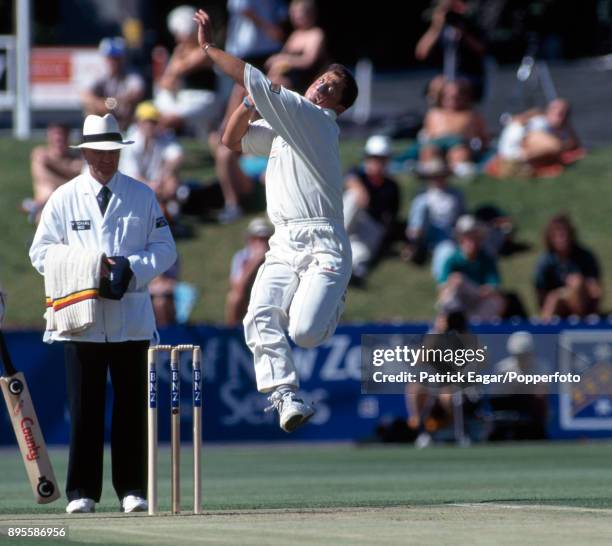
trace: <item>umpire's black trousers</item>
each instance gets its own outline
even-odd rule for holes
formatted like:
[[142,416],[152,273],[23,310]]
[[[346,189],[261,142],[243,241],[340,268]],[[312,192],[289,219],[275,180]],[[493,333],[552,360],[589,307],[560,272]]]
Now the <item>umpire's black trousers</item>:
[[65,342],[65,358],[68,400],[71,422],[70,448],[66,492],[68,500],[88,497],[99,503],[102,489],[106,382],[109,369],[113,390],[112,431],[111,438],[112,478],[115,491],[120,499],[129,494],[146,497],[146,392],[146,374],[148,341],[130,341],[118,343]]

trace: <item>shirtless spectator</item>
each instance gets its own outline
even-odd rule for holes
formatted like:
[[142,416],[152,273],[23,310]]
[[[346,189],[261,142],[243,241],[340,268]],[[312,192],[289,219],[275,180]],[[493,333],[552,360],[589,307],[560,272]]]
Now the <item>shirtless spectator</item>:
[[170,12],[167,19],[168,28],[174,37],[176,44],[169,61],[159,81],[154,101],[161,114],[160,124],[167,128],[196,132],[209,129],[207,125],[215,115],[215,75],[204,51],[199,47],[197,39],[197,26],[193,18],[195,8],[188,6],[179,6]]
[[468,83],[459,81],[448,81],[444,85],[441,95],[440,106],[431,108],[426,114],[420,144],[420,161],[429,161],[435,158],[440,158],[446,161],[455,175],[461,177],[469,177],[474,175],[476,171],[475,163],[476,151],[484,148],[488,142],[488,136],[483,117],[473,109],[470,98]]
[[303,93],[313,80],[328,63],[324,32],[320,27],[316,26],[317,12],[314,0],[293,0],[290,5],[289,12],[290,20],[294,29],[288,38],[281,52],[270,57],[264,66],[268,71],[268,77],[274,82],[301,93]]
[[69,127],[60,123],[50,123],[47,128],[47,144],[35,147],[31,154],[31,170],[33,182],[33,199],[26,199],[23,204],[23,208],[29,214],[32,221],[37,222],[41,211],[50,196],[58,187],[79,174],[83,166],[83,162],[79,155],[69,148]]
[[84,91],[81,96],[85,113],[102,116],[110,112],[117,120],[121,130],[125,130],[131,124],[136,105],[143,99],[145,91],[145,82],[139,74],[127,71],[125,63],[125,44],[123,39],[118,37],[104,39],[100,42],[99,51],[106,58],[107,73],[94,82],[92,86]]
[[230,289],[227,295],[225,313],[227,326],[235,326],[240,324],[246,313],[251,290],[259,267],[264,261],[265,255],[269,248],[269,239],[273,233],[273,228],[266,218],[259,217],[252,220],[247,227],[247,242],[245,247],[237,252],[232,259],[230,275]]
[[500,317],[504,310],[504,300],[499,291],[500,279],[495,259],[488,254],[482,247],[483,237],[483,231],[481,226],[473,216],[465,215],[457,220],[456,231],[458,246],[456,251],[448,257],[442,267],[442,271],[438,280],[440,284],[438,306],[439,312],[446,313],[460,311],[466,314],[469,319],[476,318],[485,321]]
[[582,317],[598,312],[603,293],[600,268],[596,255],[579,243],[574,226],[568,216],[562,214],[554,217],[549,221],[545,231],[546,252],[540,256],[536,267],[535,284],[541,316],[544,320],[549,321],[554,317],[565,318],[573,314]]
[[133,145],[123,151],[120,160],[120,171],[148,185],[156,192],[158,199],[163,206],[175,199],[179,183],[178,170],[184,158],[183,148],[176,140],[172,134],[165,130],[159,125],[160,113],[153,103],[148,100],[138,105],[135,115],[136,123],[128,133],[128,139],[134,141]]
[[569,102],[563,99],[555,99],[549,103],[545,110],[533,109],[513,117],[500,136],[498,151],[499,157],[499,176],[509,176],[513,174],[520,174],[540,176],[556,176],[562,172],[564,167],[583,157],[585,152],[571,122],[571,108]]

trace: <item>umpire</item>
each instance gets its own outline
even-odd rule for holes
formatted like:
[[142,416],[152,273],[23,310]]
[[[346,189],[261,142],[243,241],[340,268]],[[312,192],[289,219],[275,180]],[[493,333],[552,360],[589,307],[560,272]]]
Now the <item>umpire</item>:
[[149,342],[157,336],[153,311],[147,287],[150,280],[167,270],[177,260],[176,248],[169,228],[152,191],[146,185],[118,172],[120,149],[132,143],[123,140],[114,117],[108,114],[103,117],[91,115],[84,120],[82,143],[78,145],[87,161],[87,170],[57,189],[44,207],[30,252],[31,263],[43,275],[52,273],[45,270],[45,258],[54,245],[66,245],[78,250],[104,253],[100,266],[100,289],[93,324],[77,334],[46,330],[45,341],[64,341],[68,399],[71,422],[70,450],[66,490],[68,501],[67,513],[94,512],[102,490],[105,404],[107,376],[109,369],[113,390],[111,450],[113,484],[120,501],[121,512],[146,511],[146,459],[145,450],[146,396],[146,354]]

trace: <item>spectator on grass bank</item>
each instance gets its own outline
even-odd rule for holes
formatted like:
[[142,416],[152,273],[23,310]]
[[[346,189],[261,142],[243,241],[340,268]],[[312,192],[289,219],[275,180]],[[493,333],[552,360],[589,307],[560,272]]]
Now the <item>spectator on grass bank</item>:
[[447,81],[442,88],[440,99],[440,105],[431,107],[425,117],[423,127],[420,136],[420,150],[419,157],[421,161],[428,161],[435,158],[439,158],[447,162],[452,172],[459,177],[472,177],[476,172],[476,163],[479,158],[479,153],[486,147],[489,138],[484,119],[473,107],[469,94],[469,88],[465,81]]
[[47,143],[33,148],[31,155],[31,170],[33,185],[33,198],[24,200],[22,207],[28,214],[32,223],[37,223],[43,207],[53,192],[60,186],[80,173],[83,167],[83,161],[77,152],[69,148],[69,127],[63,123],[51,122],[47,128]]
[[375,135],[368,139],[364,150],[365,154],[363,164],[351,170],[345,178],[344,207],[344,223],[351,242],[353,274],[354,281],[360,283],[365,279],[370,263],[378,254],[382,246],[391,234],[396,221],[400,203],[399,187],[396,181],[387,174],[386,169],[393,151],[390,137]]
[[418,194],[413,200],[411,205],[406,232],[408,243],[403,257],[421,265],[429,253],[432,257],[432,273],[436,279],[441,273],[441,269],[446,259],[455,249],[454,236],[454,228],[458,218],[465,212],[465,203],[462,191],[449,185],[449,179],[450,172],[444,161],[437,157],[428,161],[422,162],[417,166],[416,172],[420,179],[426,182],[426,189]]
[[126,70],[126,49],[123,37],[104,38],[100,43],[99,50],[106,60],[107,73],[93,83],[93,85],[84,91],[81,97],[85,114],[95,114],[101,116],[111,112],[117,120],[121,130],[126,130],[132,122],[136,105],[143,99],[145,92],[145,82],[140,74]]
[[134,144],[123,152],[120,162],[120,170],[126,174],[146,184],[155,191],[159,202],[165,205],[176,199],[176,194],[179,184],[179,176],[178,172],[184,158],[183,149],[171,133],[159,126],[160,112],[152,102],[148,101],[139,104],[135,113],[136,123],[128,133],[128,139],[133,140]]
[[563,99],[555,99],[549,103],[545,110],[533,109],[514,116],[501,132],[498,148],[498,157],[487,168],[490,174],[501,177],[516,176],[559,176],[566,166],[584,157],[586,153],[582,147],[578,136],[571,123],[571,108],[569,102]]
[[274,82],[301,93],[305,91],[312,82],[329,63],[325,42],[325,32],[316,24],[317,16],[317,9],[314,0],[292,0],[289,10],[290,21],[294,29],[289,36],[280,53],[271,56],[265,63],[269,78]]
[[464,215],[458,219],[455,229],[458,247],[454,252],[448,256],[442,265],[438,281],[440,286],[437,307],[443,313],[458,311],[465,313],[469,319],[477,319],[485,321],[500,317],[504,310],[504,300],[499,291],[500,279],[495,259],[488,254],[483,248],[483,230],[481,225],[472,215]]
[[[280,0],[228,0],[229,19],[226,46],[227,52],[240,58],[255,67],[262,70],[267,59],[280,50],[285,36],[284,25],[287,15],[286,5]],[[224,206],[218,217],[219,223],[231,223],[239,219],[243,213],[239,202],[253,190],[253,183],[240,167],[240,153],[231,150],[220,144],[220,136],[227,120],[245,97],[245,90],[240,86],[234,84],[225,111],[224,118],[219,128],[209,135],[209,145],[211,153],[215,158],[216,173],[223,193]],[[230,80],[226,78],[223,82]]]
[[151,297],[157,327],[164,327],[172,325],[176,323],[175,291],[179,276],[179,261],[177,260],[173,266],[165,272],[152,280],[149,285],[149,293]]
[[212,120],[216,112],[215,95],[215,75],[210,61],[203,50],[199,47],[197,39],[197,26],[193,18],[195,8],[188,6],[179,6],[171,11],[167,18],[168,29],[173,34],[176,44],[169,61],[158,83],[158,88],[155,95],[155,103],[161,114],[161,124],[166,128],[184,131],[198,132],[209,129],[208,125]]
[[248,305],[250,294],[257,272],[264,261],[265,255],[269,248],[269,240],[273,233],[274,228],[265,217],[256,217],[249,223],[246,233],[246,246],[237,252],[232,258],[230,276],[230,289],[226,297],[225,321],[228,326],[235,326],[240,324],[246,313]]
[[432,11],[431,25],[423,36],[419,39],[415,51],[415,57],[422,61],[435,57],[439,66],[443,65],[444,72],[451,80],[460,77],[468,80],[472,89],[472,98],[476,101],[480,101],[483,94],[485,75],[485,67],[484,62],[486,51],[486,43],[483,33],[468,15],[468,5],[464,0],[440,0]]
[[554,316],[565,318],[571,315],[575,315],[583,317],[599,311],[599,305],[603,296],[603,290],[599,263],[594,253],[579,243],[575,227],[566,214],[559,214],[550,220],[545,230],[544,239],[546,250],[539,258],[535,273],[535,285],[541,317],[545,320],[551,320]]

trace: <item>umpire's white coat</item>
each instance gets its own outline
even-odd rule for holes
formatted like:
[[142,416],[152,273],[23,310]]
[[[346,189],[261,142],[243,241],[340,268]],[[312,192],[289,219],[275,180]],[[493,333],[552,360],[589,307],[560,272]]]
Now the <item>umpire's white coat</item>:
[[264,264],[260,267],[252,290],[248,311],[244,321],[246,341],[254,355],[257,384],[260,391],[267,392],[281,385],[298,386],[299,380],[285,331],[301,347],[313,347],[325,341],[334,331],[342,311],[345,292],[351,273],[351,248],[343,225],[342,178],[338,139],[339,132],[335,112],[315,105],[297,93],[273,86],[259,70],[247,65],[245,69],[245,85],[263,119],[250,125],[240,144],[244,152],[270,157],[266,172],[266,194],[268,215],[276,227]]
[[108,256],[123,256],[128,258],[134,275],[127,292],[121,300],[100,299],[100,305],[95,324],[84,332],[67,337],[52,333],[50,339],[95,342],[119,342],[133,340],[150,340],[156,336],[155,321],[151,301],[147,287],[150,281],[173,265],[177,257],[175,244],[167,223],[161,211],[153,191],[144,184],[118,172],[107,185],[113,193],[103,218],[96,197],[102,186],[87,171],[61,186],[53,193],[44,208],[30,251],[30,258],[34,267],[43,275],[46,252],[50,245],[61,244],[102,251]]

